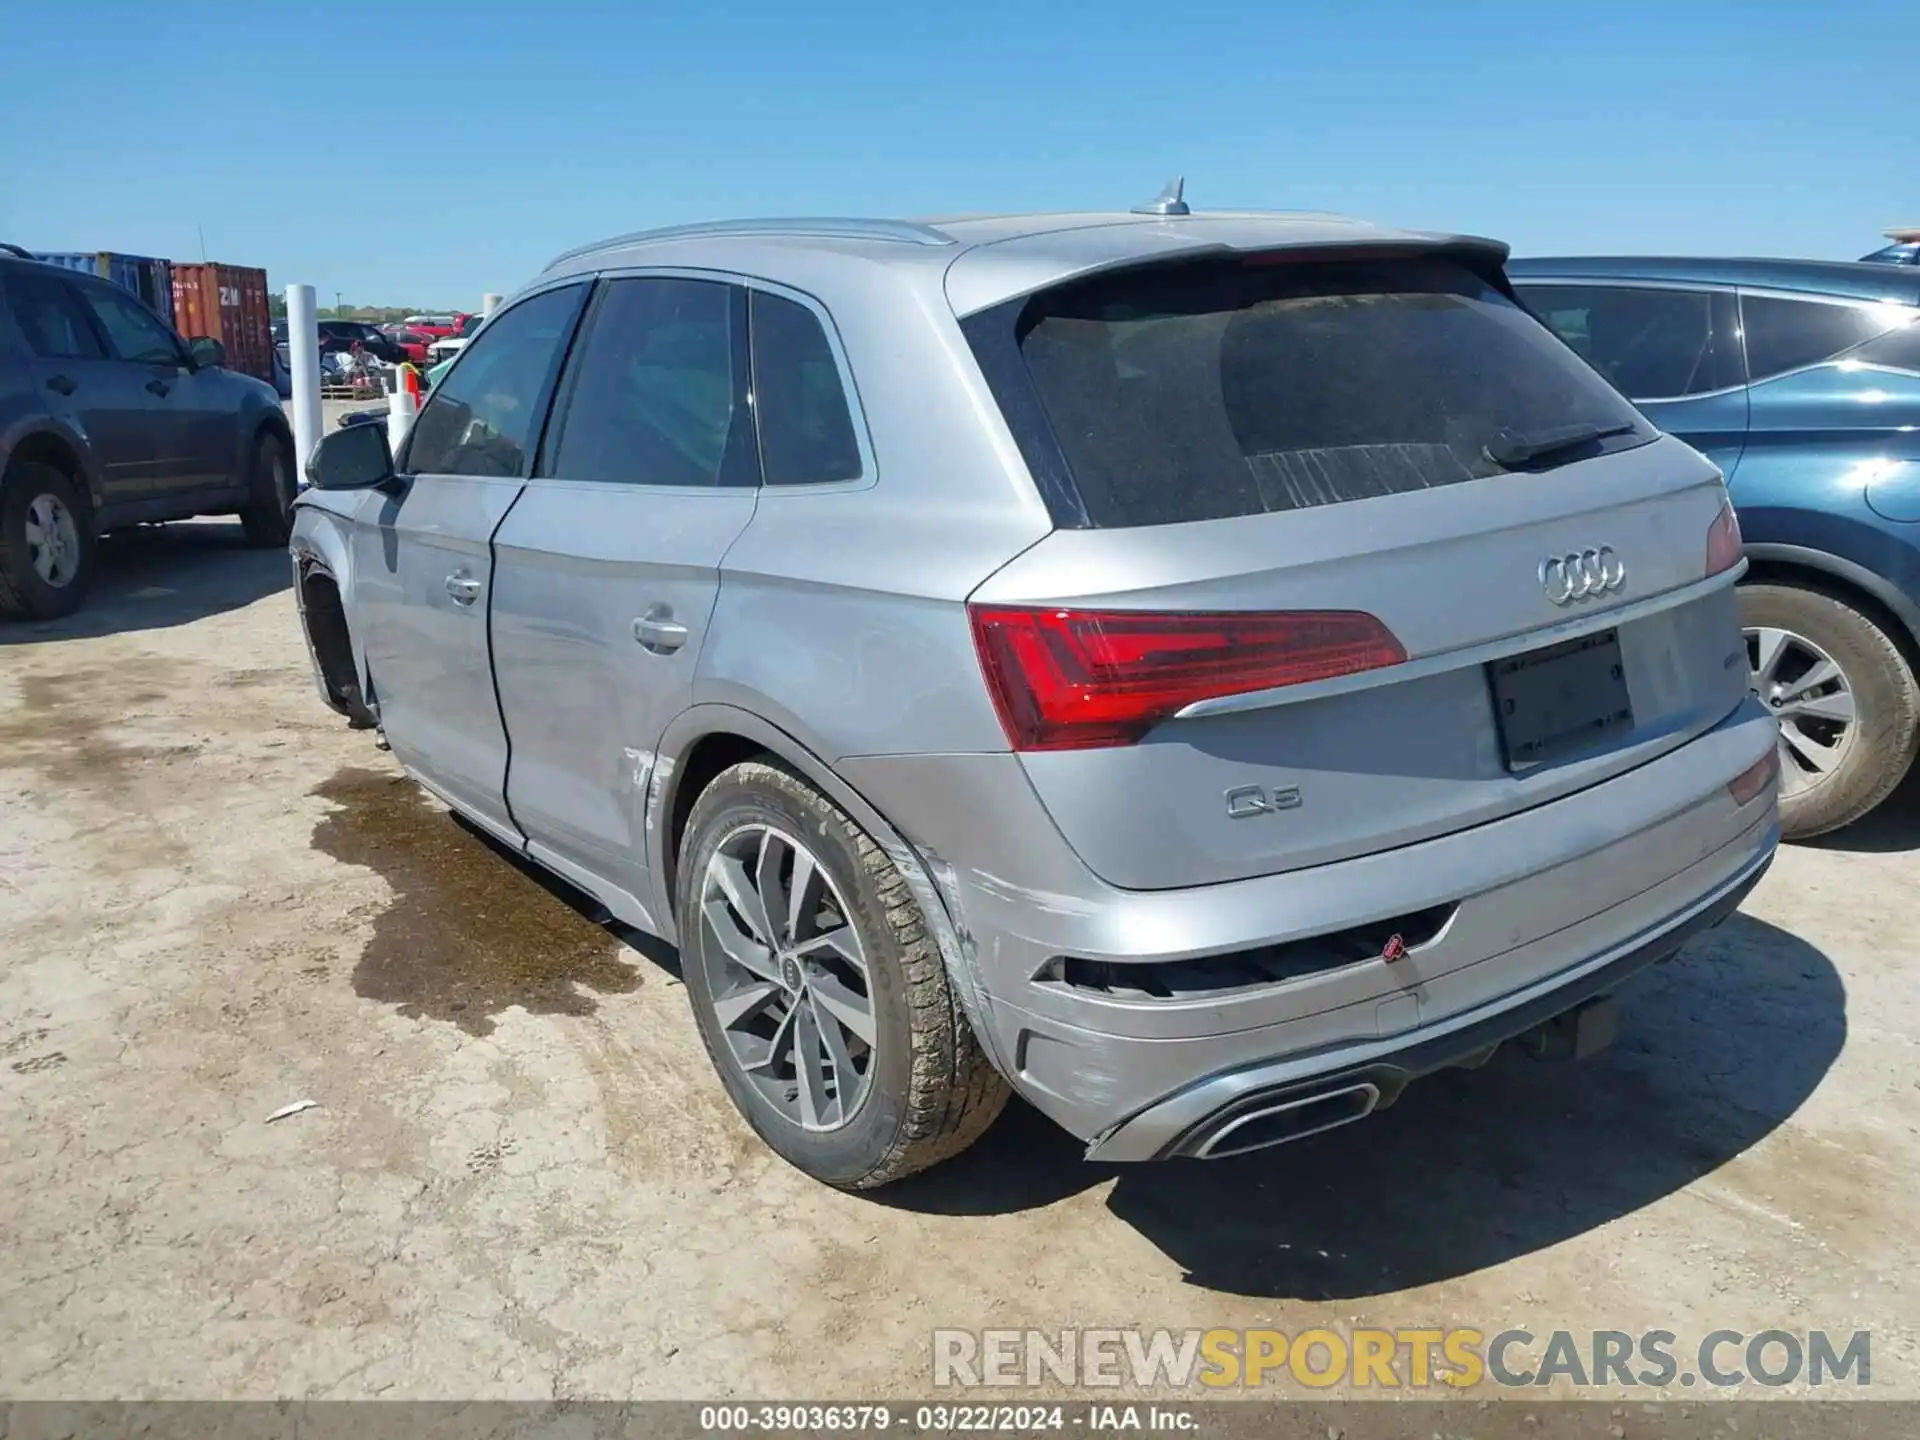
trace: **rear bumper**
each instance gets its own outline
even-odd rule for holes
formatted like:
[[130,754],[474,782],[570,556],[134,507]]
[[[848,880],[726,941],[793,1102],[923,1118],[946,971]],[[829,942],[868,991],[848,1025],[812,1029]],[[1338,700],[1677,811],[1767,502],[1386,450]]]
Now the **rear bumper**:
[[[1175,891],[1122,891],[1099,882],[1067,847],[1011,756],[947,756],[847,762],[843,773],[918,849],[955,925],[955,967],[983,1042],[1018,1091],[1104,1158],[1150,1158],[1176,1147],[1201,1121],[1246,1097],[1382,1065],[1372,1102],[1391,1099],[1406,1078],[1491,1044],[1477,1035],[1454,1046],[1448,1036],[1477,1025],[1519,1033],[1587,998],[1589,975],[1600,989],[1667,954],[1730,908],[1763,871],[1779,840],[1773,791],[1736,805],[1726,785],[1776,746],[1773,719],[1749,699],[1711,731],[1643,766],[1576,794],[1470,830],[1377,854],[1271,876]],[[1222,955],[1363,925],[1436,906],[1453,907],[1442,931],[1394,963],[1379,957],[1232,992],[1172,997],[1106,993],[1068,983],[1056,961],[1067,956],[1122,966]]]
[[1621,984],[1650,965],[1669,959],[1691,938],[1728,918],[1768,869],[1774,853],[1770,844],[1741,872],[1660,930],[1483,1008],[1399,1040],[1343,1048],[1326,1056],[1306,1056],[1256,1065],[1216,1075],[1149,1106],[1090,1143],[1088,1159],[1127,1161],[1207,1155],[1251,1118],[1285,1110],[1311,1115],[1310,1107],[1353,1096],[1357,1111],[1330,1108],[1320,1130],[1390,1105],[1410,1081],[1439,1070],[1483,1063],[1496,1046],[1529,1033],[1598,997],[1609,995]]

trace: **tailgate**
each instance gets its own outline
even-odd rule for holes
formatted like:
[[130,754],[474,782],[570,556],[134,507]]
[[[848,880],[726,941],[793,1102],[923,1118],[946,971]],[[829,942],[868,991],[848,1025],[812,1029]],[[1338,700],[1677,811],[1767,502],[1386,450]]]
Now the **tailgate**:
[[[1181,887],[1272,873],[1412,843],[1562,797],[1658,756],[1712,727],[1738,704],[1748,685],[1730,572],[1706,577],[1707,536],[1725,500],[1717,470],[1676,440],[1663,440],[1525,477],[1504,476],[1311,509],[1174,525],[1058,531],[994,575],[972,599],[976,605],[1146,614],[1352,612],[1375,616],[1405,651],[1404,662],[1328,679],[1193,702],[1131,744],[1023,752],[1028,777],[1063,834],[1097,875],[1124,889]],[[1604,549],[1612,553],[1598,595],[1568,598],[1554,562]]]

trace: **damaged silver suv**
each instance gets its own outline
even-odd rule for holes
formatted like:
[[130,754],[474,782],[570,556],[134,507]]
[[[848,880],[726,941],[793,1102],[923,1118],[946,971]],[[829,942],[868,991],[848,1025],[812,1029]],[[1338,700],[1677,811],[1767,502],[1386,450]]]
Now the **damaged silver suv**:
[[1613,987],[1729,913],[1766,868],[1777,840],[1774,725],[1750,695],[1732,585],[1743,568],[1738,528],[1716,469],[1650,424],[1512,300],[1501,245],[1316,215],[1194,214],[1173,193],[1141,212],[932,221],[800,220],[712,224],[624,237],[563,255],[486,325],[439,384],[396,457],[379,425],[331,433],[314,456],[291,540],[307,633],[326,702],[384,733],[406,771],[472,822],[680,951],[700,1033],[737,1108],[775,1151],[831,1185],[872,1188],[962,1150],[1015,1090],[1108,1160],[1231,1155],[1363,1117],[1417,1076],[1547,1029],[1583,1052],[1606,1040]]

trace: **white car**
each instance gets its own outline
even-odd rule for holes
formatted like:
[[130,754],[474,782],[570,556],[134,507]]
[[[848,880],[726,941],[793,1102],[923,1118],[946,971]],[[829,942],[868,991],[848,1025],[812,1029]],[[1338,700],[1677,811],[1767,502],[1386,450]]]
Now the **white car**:
[[455,333],[435,340],[429,345],[427,353],[429,366],[436,365],[450,359],[464,348],[483,323],[485,317],[479,314],[469,314],[462,319]]

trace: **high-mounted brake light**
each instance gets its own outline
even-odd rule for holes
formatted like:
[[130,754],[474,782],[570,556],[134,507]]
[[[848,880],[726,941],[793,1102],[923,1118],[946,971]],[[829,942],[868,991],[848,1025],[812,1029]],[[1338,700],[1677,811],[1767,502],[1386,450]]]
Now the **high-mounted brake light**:
[[1723,505],[1710,527],[1708,534],[1705,573],[1709,577],[1720,573],[1738,564],[1743,555],[1743,544],[1737,516],[1730,501],[1723,501]]
[[970,611],[975,640],[989,690],[1013,748],[1028,752],[1130,745],[1159,723],[1195,701],[1331,678],[1402,663],[1405,649],[1376,617],[1359,611],[1168,613],[973,606]]

